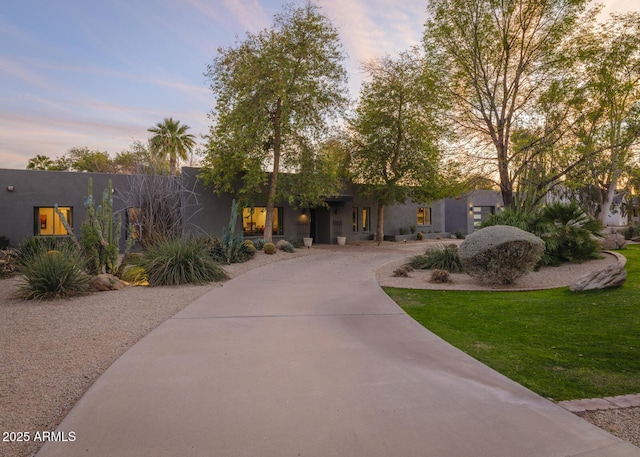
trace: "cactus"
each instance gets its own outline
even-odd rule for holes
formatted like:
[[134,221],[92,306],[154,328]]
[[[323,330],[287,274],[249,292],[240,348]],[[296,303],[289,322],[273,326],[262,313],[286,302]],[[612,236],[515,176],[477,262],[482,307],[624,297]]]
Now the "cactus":
[[57,202],[54,206],[54,210],[57,214],[63,226],[74,243],[80,250],[82,250],[82,246],[75,234],[72,227],[68,222],[65,215],[59,208]]
[[242,232],[235,234],[235,228],[238,215],[238,205],[234,199],[231,206],[231,212],[228,227],[222,229],[222,239],[224,256],[227,264],[244,261],[253,256],[253,252],[249,253],[247,251],[246,246],[243,246],[243,236]]
[[118,265],[120,233],[122,225],[122,219],[120,213],[114,218],[113,205],[113,189],[111,180],[108,181],[108,187],[103,192],[101,204],[96,208],[94,207],[93,186],[92,178],[89,178],[88,195],[83,201],[86,208],[86,217],[82,227],[81,243],[89,262],[89,270],[93,273],[116,273]]
[[271,255],[275,254],[276,250],[276,248],[275,244],[268,242],[264,244],[263,249],[264,253]]

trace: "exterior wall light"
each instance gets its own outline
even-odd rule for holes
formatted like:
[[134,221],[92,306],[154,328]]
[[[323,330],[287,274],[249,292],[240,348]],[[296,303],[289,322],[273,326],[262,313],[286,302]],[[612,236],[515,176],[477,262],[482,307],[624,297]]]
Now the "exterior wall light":
[[6,190],[9,192],[13,192],[14,190],[14,186],[12,185],[8,185],[10,186],[7,186]]

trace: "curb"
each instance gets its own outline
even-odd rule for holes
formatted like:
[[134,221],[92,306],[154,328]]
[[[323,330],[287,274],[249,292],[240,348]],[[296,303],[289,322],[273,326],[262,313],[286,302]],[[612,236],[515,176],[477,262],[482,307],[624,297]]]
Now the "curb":
[[625,408],[636,407],[640,407],[640,394],[629,394],[620,396],[591,399],[587,399],[564,401],[557,402],[558,405],[567,410],[575,414],[580,415],[586,412],[591,411],[605,410]]

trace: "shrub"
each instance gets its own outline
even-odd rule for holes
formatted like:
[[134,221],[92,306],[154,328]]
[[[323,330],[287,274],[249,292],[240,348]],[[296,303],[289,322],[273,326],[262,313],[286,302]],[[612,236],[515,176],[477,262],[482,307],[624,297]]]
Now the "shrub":
[[415,256],[410,259],[409,264],[412,268],[419,269],[440,269],[455,273],[456,272],[461,272],[463,268],[460,260],[457,246],[453,244],[445,246],[441,245],[434,248],[429,249],[422,255]]
[[8,277],[13,275],[17,269],[17,264],[18,254],[17,250],[10,248],[5,248],[4,250],[0,250],[0,278]]
[[91,277],[85,273],[86,263],[84,258],[74,244],[63,244],[57,249],[38,248],[29,254],[19,259],[20,269],[24,276],[24,282],[18,285],[18,296],[27,299],[49,299],[66,298],[89,293]]
[[534,268],[544,253],[545,244],[541,239],[530,233],[511,226],[497,225],[481,229],[469,235],[460,247],[460,259],[465,271],[471,276],[484,282],[496,284],[512,284],[515,280]]
[[558,264],[565,261],[577,262],[600,257],[600,245],[596,238],[600,238],[602,226],[600,222],[589,217],[574,201],[568,204],[556,203],[549,205],[542,209],[540,216],[540,225],[542,230],[536,233],[546,244],[546,249],[544,261],[548,264]]
[[235,263],[241,263],[249,260],[254,257],[256,250],[253,244],[249,240],[243,241],[236,239],[229,239],[226,246],[221,238],[210,237],[201,241],[206,247],[210,255],[215,262],[228,264]]
[[139,265],[131,265],[126,268],[124,268],[121,275],[121,279],[129,283],[136,284],[140,284],[148,282],[147,274],[143,267]]
[[450,276],[450,272],[440,269],[434,269],[431,273],[430,281],[434,283],[451,283],[452,281]]
[[403,266],[398,268],[394,270],[392,276],[397,277],[409,277],[409,272],[413,271],[413,268],[409,265],[405,265]]
[[254,239],[252,240],[251,241],[253,245],[254,245],[257,250],[262,250],[264,246],[267,242],[265,239]]
[[506,209],[499,213],[492,216],[482,224],[482,228],[497,225],[506,225],[516,227],[536,235],[545,242],[545,251],[540,263],[548,265],[558,265],[563,262],[577,262],[598,257],[600,252],[600,246],[595,238],[600,237],[601,224],[587,215],[575,201],[568,203],[553,203],[541,209],[534,210],[516,209]]
[[465,239],[465,236],[462,231],[459,230],[455,232],[454,235],[456,239]]
[[272,243],[271,243],[268,242],[264,244],[263,249],[263,250],[265,253],[270,255],[275,254],[276,250],[276,246]]
[[243,243],[244,247],[245,245],[246,250],[255,254],[257,251],[257,249],[251,240],[245,240]]
[[418,232],[416,235],[417,240],[421,240],[420,241],[424,239],[424,234],[422,232]]
[[18,259],[18,267],[28,264],[33,257],[42,252],[46,253],[48,251],[53,250],[70,249],[74,250],[77,248],[71,239],[64,237],[31,237],[24,240],[19,246],[17,251]]
[[635,237],[640,236],[640,223],[636,223],[632,225],[625,228],[622,232],[622,233],[625,238],[625,239],[630,240]]
[[146,273],[150,286],[189,284],[187,283],[199,284],[222,280],[227,278],[226,272],[213,260],[203,243],[196,239],[179,239],[171,241],[161,242],[148,247],[139,263]]
[[294,247],[292,243],[288,241],[284,240],[279,240],[276,244],[276,248],[289,253],[293,253],[294,251]]

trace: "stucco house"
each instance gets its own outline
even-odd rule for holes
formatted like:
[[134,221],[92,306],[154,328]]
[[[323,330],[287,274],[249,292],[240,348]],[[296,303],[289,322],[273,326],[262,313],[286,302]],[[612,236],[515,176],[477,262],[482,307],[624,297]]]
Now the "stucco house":
[[[0,169],[0,235],[8,237],[13,247],[29,236],[66,236],[67,232],[54,208],[55,204],[63,212],[75,232],[79,232],[86,213],[84,202],[87,192],[89,177],[93,180],[94,197],[99,198],[111,179],[114,190],[114,210],[123,215],[122,241],[124,240],[127,220],[131,210],[119,196],[130,190],[132,175],[116,174]],[[299,240],[310,235],[315,243],[334,244],[338,236],[346,236],[347,242],[372,239],[376,231],[377,205],[359,194],[359,186],[351,185],[339,195],[326,199],[327,207],[311,208],[295,208],[285,202],[278,204],[273,229],[273,239]],[[502,200],[498,191],[477,191],[467,195],[428,203],[406,202],[405,204],[389,206],[385,209],[385,235],[412,237],[419,231],[431,237],[444,236],[457,232],[465,234],[472,232],[479,222],[500,208]],[[184,187],[193,194],[194,199],[183,207],[183,216],[189,233],[220,236],[228,222],[232,200],[232,195],[217,196],[198,179],[198,168],[184,167],[180,178]],[[238,225],[247,238],[264,238],[265,206],[257,206],[242,209]]]

